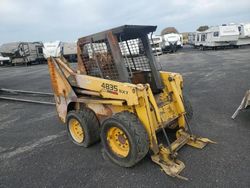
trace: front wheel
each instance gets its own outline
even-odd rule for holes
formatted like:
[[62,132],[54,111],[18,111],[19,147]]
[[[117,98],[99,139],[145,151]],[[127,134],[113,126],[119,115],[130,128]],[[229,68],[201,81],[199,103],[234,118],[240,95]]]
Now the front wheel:
[[115,163],[121,166],[125,167],[129,167],[133,166],[137,163],[142,159],[143,159],[148,152],[149,148],[149,142],[148,135],[144,127],[137,117],[134,114],[127,111],[125,111],[116,114],[110,118],[104,121],[102,128],[100,137],[104,148],[104,150],[108,157]]
[[92,110],[89,109],[84,107],[78,111],[73,110],[68,113],[66,123],[67,121],[67,126],[68,134],[73,143],[79,146],[87,147],[95,143],[100,140],[100,129],[99,122],[95,114]]

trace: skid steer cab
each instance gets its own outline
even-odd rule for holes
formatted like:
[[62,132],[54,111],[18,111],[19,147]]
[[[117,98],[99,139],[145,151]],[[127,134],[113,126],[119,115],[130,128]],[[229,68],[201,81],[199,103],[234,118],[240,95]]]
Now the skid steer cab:
[[[156,30],[156,26],[126,25],[119,27],[85,37],[79,39],[77,44],[78,66],[76,70],[72,69],[64,58],[49,58],[48,63],[52,86],[54,93],[57,111],[60,118],[67,126],[69,136],[73,143],[79,146],[87,147],[97,142],[101,139],[106,155],[115,163],[124,167],[132,167],[146,156],[150,152],[152,161],[160,165],[167,174],[174,177],[180,177],[186,179],[178,174],[185,168],[184,163],[177,159],[177,151],[183,146],[187,144],[197,148],[203,148],[210,140],[206,138],[198,138],[192,134],[188,121],[192,115],[192,108],[182,93],[183,85],[183,80],[181,75],[177,73],[159,71],[156,61],[151,49],[149,36]],[[177,131],[172,143],[169,138],[169,128]],[[163,131],[164,139],[160,144],[158,131]]]

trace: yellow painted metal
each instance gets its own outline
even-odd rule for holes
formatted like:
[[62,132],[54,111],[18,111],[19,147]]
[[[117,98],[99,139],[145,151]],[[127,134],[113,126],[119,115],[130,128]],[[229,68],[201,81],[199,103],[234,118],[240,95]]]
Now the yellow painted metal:
[[68,105],[71,101],[71,99],[76,98],[78,98],[77,97],[72,88],[72,87],[63,73],[64,72],[59,71],[58,66],[57,68],[57,63],[56,59],[52,58],[48,58],[48,64],[51,81],[51,83],[54,94],[56,105],[57,110],[59,117],[61,120],[61,121],[65,123],[66,122],[67,108]]
[[179,127],[185,128],[186,124],[184,115],[186,114],[182,98],[183,97],[182,94],[183,80],[181,75],[177,73],[161,72],[160,72],[164,85],[168,88],[168,92],[172,92],[173,101],[175,108],[175,109],[178,114],[178,121]]
[[184,136],[188,137],[188,141],[187,144],[193,147],[200,149],[204,148],[207,144],[207,143],[211,143],[215,144],[217,143],[207,138],[196,137],[192,135],[190,135],[182,130],[182,129],[178,130],[176,133],[176,137],[179,138],[184,135]]
[[160,114],[160,111],[158,107],[154,97],[151,89],[150,88],[149,84],[147,84],[147,92],[149,100],[153,107],[154,107],[154,111],[156,118],[158,122],[159,125],[160,123],[161,125],[162,121]]
[[155,117],[154,119],[151,112],[149,100],[147,96],[147,92],[145,88],[144,90],[138,92],[139,96],[139,105],[137,105],[136,104],[135,109],[137,116],[143,124],[148,134],[150,142],[150,147],[154,152],[158,152],[157,140],[156,135],[156,130],[154,126],[158,124]]
[[[78,104],[83,103],[94,111],[99,119],[106,119],[119,112],[125,111],[129,111],[135,114],[141,122],[147,132],[149,139],[150,148],[153,153],[151,157],[154,162],[161,166],[166,173],[171,176],[183,178],[179,174],[185,167],[184,163],[176,159],[177,151],[185,144],[198,148],[202,148],[208,143],[214,143],[206,138],[199,138],[192,135],[188,134],[185,119],[185,111],[182,92],[183,84],[183,80],[181,75],[177,73],[165,72],[160,71],[160,74],[164,87],[160,94],[154,95],[149,85],[124,83],[95,77],[81,74],[78,72],[84,72],[84,70],[76,72],[70,69],[68,65],[63,65],[63,60],[51,60],[49,65],[52,78],[52,87],[54,88],[55,98],[61,99],[56,101],[60,118],[65,118],[65,108],[72,101]],[[125,157],[129,154],[130,146],[127,136],[122,129],[113,126],[108,132],[107,139],[111,149],[115,154],[121,157]],[[179,130],[176,135],[177,139],[167,147],[158,143],[156,132],[167,124],[172,124],[177,122]],[[80,92],[75,95],[74,91]],[[78,89],[73,90],[71,86]],[[57,70],[58,65],[61,69]]]
[[69,122],[69,130],[72,137],[77,143],[82,143],[84,141],[84,137],[85,137],[84,131],[80,123],[77,119],[73,118],[71,118]]
[[185,164],[181,161],[175,158],[171,158],[170,152],[169,149],[161,145],[160,148],[159,153],[151,156],[152,161],[159,165],[166,174],[173,177],[177,177],[185,180],[189,180],[188,179],[184,177],[179,175],[181,171],[185,168]]
[[109,129],[107,133],[107,138],[108,144],[112,152],[118,156],[122,158],[124,158],[128,156],[130,150],[130,146],[128,138],[126,134],[123,130],[119,128],[114,126]]
[[68,95],[71,92],[72,88],[68,81],[62,73],[58,71],[57,70],[55,66],[55,60],[51,58],[49,58],[48,61],[49,71],[51,76],[51,80],[54,91],[54,93],[58,96]]
[[185,164],[181,161],[177,159],[176,160],[177,155],[177,151],[183,146],[186,144],[196,148],[201,149],[207,145],[209,143],[216,143],[207,138],[198,138],[192,135],[192,136],[185,131],[181,129],[179,129],[176,134],[177,138],[171,145],[171,151],[169,147],[165,147],[162,145],[160,145],[160,149],[158,154],[152,155],[151,158],[156,164],[160,165],[164,172],[169,175],[173,177],[177,177],[186,180],[188,180],[188,178],[181,176],[180,173],[185,167]]
[[99,92],[101,97],[103,98],[116,99],[121,100],[125,100],[128,106],[137,105],[138,103],[137,92],[136,94],[137,87],[136,85],[127,83],[123,83],[115,81],[104,79],[86,75],[76,74],[75,76],[77,83],[77,87],[86,89],[87,90]]
[[77,102],[89,104],[87,103],[93,103],[106,104],[110,104],[120,106],[122,106],[125,101],[119,100],[114,100],[108,99],[110,100],[95,99],[88,97],[81,97],[77,99]]

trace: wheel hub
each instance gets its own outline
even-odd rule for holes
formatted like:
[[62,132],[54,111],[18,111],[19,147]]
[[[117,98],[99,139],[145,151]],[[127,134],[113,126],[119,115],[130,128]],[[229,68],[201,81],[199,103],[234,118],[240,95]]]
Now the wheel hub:
[[82,128],[80,123],[77,119],[73,118],[71,120],[70,118],[69,125],[70,133],[74,140],[79,143],[83,142],[84,138],[84,132],[83,128]]
[[118,140],[123,146],[126,142],[126,138],[122,135],[118,135]]
[[113,153],[119,156],[120,157],[127,157],[129,153],[130,149],[129,141],[126,134],[125,133],[122,129],[115,127],[113,127],[109,129],[107,133],[107,138],[109,146]]

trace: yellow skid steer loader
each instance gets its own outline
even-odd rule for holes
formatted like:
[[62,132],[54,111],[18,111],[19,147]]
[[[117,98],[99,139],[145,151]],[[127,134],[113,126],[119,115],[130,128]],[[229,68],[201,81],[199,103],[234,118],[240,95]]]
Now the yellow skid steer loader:
[[[184,163],[177,159],[177,151],[186,144],[197,148],[203,148],[207,143],[213,142],[206,138],[200,138],[193,135],[187,120],[192,114],[190,105],[184,105],[187,104],[182,94],[183,84],[182,76],[178,73],[159,71],[147,36],[156,30],[156,26],[126,25],[119,27],[85,37],[79,39],[77,44],[78,66],[76,70],[72,69],[64,58],[48,58],[48,64],[52,86],[54,93],[56,105],[59,117],[67,126],[69,136],[74,143],[80,146],[87,147],[95,143],[101,139],[105,152],[109,159],[119,165],[125,167],[132,167],[147,155],[148,151],[151,155],[152,161],[161,166],[165,173],[171,176],[186,179],[178,174],[185,168]],[[169,128],[176,130],[175,140],[171,143],[169,137]],[[158,134],[159,130],[163,132],[165,143],[160,143]]]

